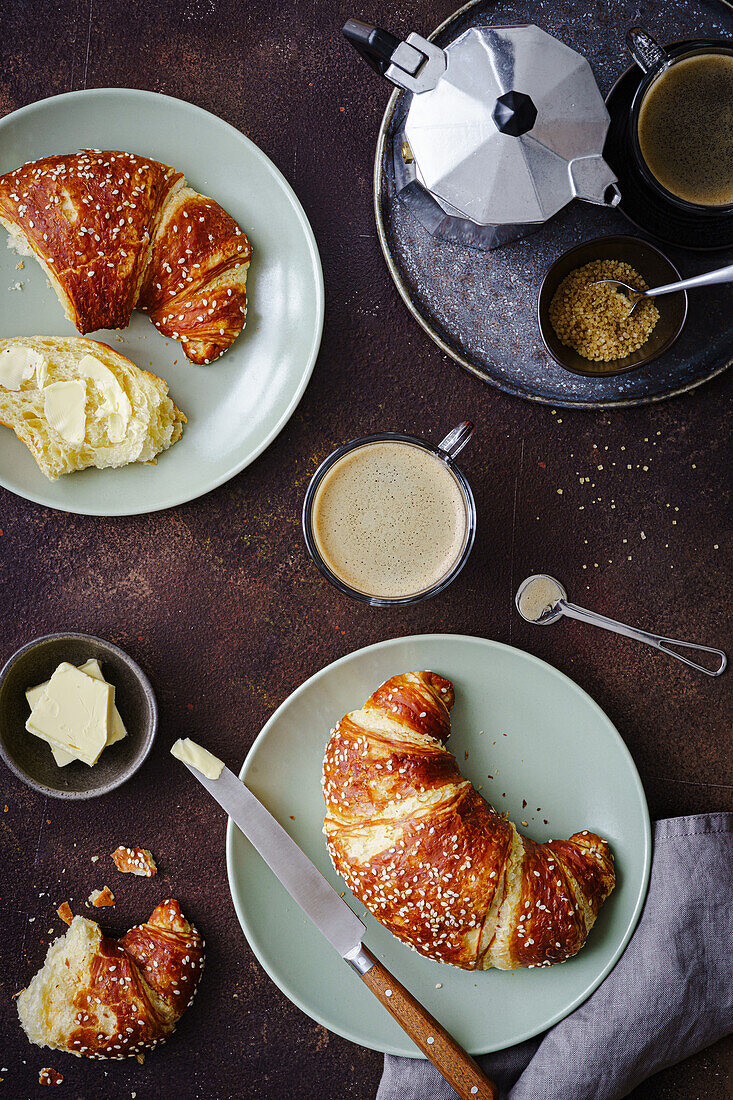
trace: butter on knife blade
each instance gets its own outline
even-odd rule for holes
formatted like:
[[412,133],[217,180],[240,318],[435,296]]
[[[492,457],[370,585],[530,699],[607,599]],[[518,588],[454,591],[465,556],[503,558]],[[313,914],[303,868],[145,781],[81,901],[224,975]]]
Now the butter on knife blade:
[[431,1060],[463,1100],[498,1100],[498,1092],[480,1068],[444,1029],[362,943],[366,926],[276,819],[237,776],[206,750],[189,739],[181,739],[171,748],[172,754],[186,765],[262,857],[291,897],[413,1040],[425,1056]]
[[170,751],[174,757],[198,770],[208,779],[215,780],[219,778],[224,767],[223,761],[189,738],[176,740]]

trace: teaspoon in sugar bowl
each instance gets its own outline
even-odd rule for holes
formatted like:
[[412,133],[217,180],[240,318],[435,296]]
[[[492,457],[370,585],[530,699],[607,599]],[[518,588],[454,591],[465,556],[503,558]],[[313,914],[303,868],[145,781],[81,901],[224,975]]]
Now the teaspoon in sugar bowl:
[[[626,625],[594,611],[583,608],[568,601],[566,589],[554,578],[546,574],[535,574],[524,580],[516,593],[515,602],[519,614],[528,622],[539,625],[547,625],[560,619],[563,615],[645,643],[712,677],[721,676],[727,665],[727,656],[722,650],[658,635]],[[712,654],[719,658],[718,668],[710,669],[675,651],[671,646]]]
[[606,284],[616,286],[625,292],[629,298],[630,308],[627,318],[628,319],[643,299],[660,296],[683,290],[712,285],[733,282],[733,264],[700,275],[680,280],[661,286],[645,290],[639,290],[620,280],[611,278],[596,280],[592,285]]

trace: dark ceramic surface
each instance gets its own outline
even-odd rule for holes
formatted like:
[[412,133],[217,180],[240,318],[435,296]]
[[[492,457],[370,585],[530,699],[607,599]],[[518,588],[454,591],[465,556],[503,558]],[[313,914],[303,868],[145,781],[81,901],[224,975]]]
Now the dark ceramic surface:
[[[116,85],[149,88],[191,100],[237,126],[269,154],[295,188],[313,225],[323,259],[328,307],[322,349],[307,394],[279,438],[249,469],[199,501],[149,516],[99,520],[58,513],[0,491],[0,662],[30,638],[52,631],[83,630],[120,644],[149,674],[158,702],[161,724],[151,756],[134,778],[109,796],[81,804],[45,799],[0,766],[0,1071],[2,1095],[17,1100],[39,1096],[38,1068],[55,1065],[67,1076],[58,1098],[137,1100],[374,1100],[382,1058],[327,1033],[286,1000],[261,969],[242,935],[228,892],[224,854],[225,820],[183,768],[172,769],[167,750],[178,736],[198,737],[236,770],[272,711],[313,672],[347,652],[387,637],[440,630],[481,635],[527,649],[572,677],[600,703],[627,743],[642,777],[653,817],[733,809],[732,672],[712,681],[640,645],[567,621],[542,631],[520,620],[512,601],[521,578],[541,570],[557,575],[576,601],[637,625],[731,649],[730,371],[684,397],[641,408],[598,412],[564,411],[510,398],[458,369],[410,318],[387,272],[376,235],[371,198],[374,143],[390,90],[363,66],[338,31],[347,16],[360,15],[402,34],[439,25],[455,0],[424,0],[400,9],[383,0],[356,10],[350,0],[250,0],[17,0],[1,5],[0,112],[73,88]],[[474,549],[460,577],[434,601],[385,612],[341,597],[316,570],[305,549],[299,522],[304,493],[316,466],[338,445],[358,435],[394,429],[438,441],[452,425],[467,417],[477,424],[476,436],[459,460],[476,496],[478,527]],[[80,913],[91,890],[108,883],[118,900],[103,916],[103,926],[117,935],[174,895],[207,937],[207,965],[197,998],[174,1037],[139,1064],[88,1062],[30,1046],[18,1026],[13,997],[41,964],[50,940],[64,929],[54,910],[65,899]],[[641,1085],[632,1100],[727,1100],[731,1095],[733,1043],[728,1039]],[[151,847],[160,871],[152,880],[119,875],[108,855],[121,842]],[[606,90],[627,64],[614,5],[607,4],[596,26],[612,52],[600,75]],[[691,35],[686,7],[640,2],[640,23],[675,17],[681,26],[669,38]],[[546,0],[536,18],[561,11],[562,30],[586,20],[585,4]],[[730,349],[712,318],[704,340]],[[0,286],[0,309],[13,309],[13,295]]]
[[625,235],[593,239],[580,245],[561,256],[550,269],[543,280],[538,298],[537,316],[541,335],[548,351],[561,366],[581,374],[594,375],[616,374],[639,369],[665,353],[675,342],[683,329],[687,313],[687,296],[684,291],[662,296],[655,300],[659,318],[647,341],[638,349],[622,359],[610,360],[606,362],[591,362],[560,341],[549,320],[549,307],[562,280],[575,269],[595,260],[614,260],[627,263],[640,274],[648,287],[662,286],[680,279],[679,273],[664,255],[647,241]]
[[[408,307],[441,349],[475,375],[509,393],[557,406],[582,407],[616,407],[652,402],[701,384],[730,364],[733,329],[730,286],[722,286],[690,298],[689,321],[684,335],[664,356],[635,371],[617,376],[591,377],[568,373],[547,354],[538,330],[535,306],[542,279],[553,262],[571,247],[602,234],[628,232],[624,214],[575,200],[534,233],[490,252],[468,249],[431,237],[396,196],[391,136],[401,132],[411,96],[402,92],[390,101],[375,200],[382,228],[382,242],[392,275]],[[513,0],[480,0],[464,9],[434,36],[441,46],[472,25],[534,21],[584,54],[589,60],[604,96],[628,66],[629,56],[623,41],[628,26],[645,23],[660,42],[704,36],[733,38],[733,12],[716,0],[695,0],[679,5],[643,5],[627,0],[609,6],[606,0],[589,0],[580,19],[576,4],[539,0],[528,7]],[[733,261],[731,248],[708,256],[675,247],[666,249],[673,264],[687,277]],[[377,96],[380,78],[354,57],[355,75]],[[415,15],[411,29],[426,35],[432,29]]]
[[[157,709],[152,688],[141,668],[118,647],[93,636],[75,633],[58,633],[29,641],[9,659],[0,673],[0,754],[13,772],[41,794],[63,799],[87,799],[106,794],[120,786],[142,766],[152,747],[157,728]],[[30,711],[24,691],[48,680],[60,663],[64,661],[77,666],[93,658],[97,658],[106,681],[115,687],[115,703],[126,728],[128,736],[105,749],[93,767],[75,760],[63,767],[56,766],[49,745],[26,731],[25,724]]]

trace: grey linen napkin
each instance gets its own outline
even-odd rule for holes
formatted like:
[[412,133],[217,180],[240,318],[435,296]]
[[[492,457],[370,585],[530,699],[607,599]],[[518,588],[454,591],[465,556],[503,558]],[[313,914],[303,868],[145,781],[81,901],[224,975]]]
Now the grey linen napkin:
[[[719,813],[662,820],[654,824],[654,846],[649,891],[638,927],[616,967],[586,1003],[545,1034],[513,1048],[477,1059],[497,1084],[504,1100],[619,1100],[650,1075],[693,1054],[733,1031],[733,813]],[[377,1100],[455,1100],[456,1094],[428,1062],[387,1055]]]

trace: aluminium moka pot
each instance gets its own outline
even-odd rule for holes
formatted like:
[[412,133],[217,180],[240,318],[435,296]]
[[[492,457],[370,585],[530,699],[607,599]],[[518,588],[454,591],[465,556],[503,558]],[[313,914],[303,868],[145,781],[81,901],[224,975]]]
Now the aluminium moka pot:
[[384,31],[352,19],[343,28],[345,36],[375,70],[412,95],[405,119],[392,143],[398,195],[428,232],[441,238],[481,249],[492,249],[536,230],[574,198],[609,207],[617,206],[621,197],[616,177],[601,155],[610,119],[587,59],[533,24],[472,27],[442,49],[414,32],[403,41]]

